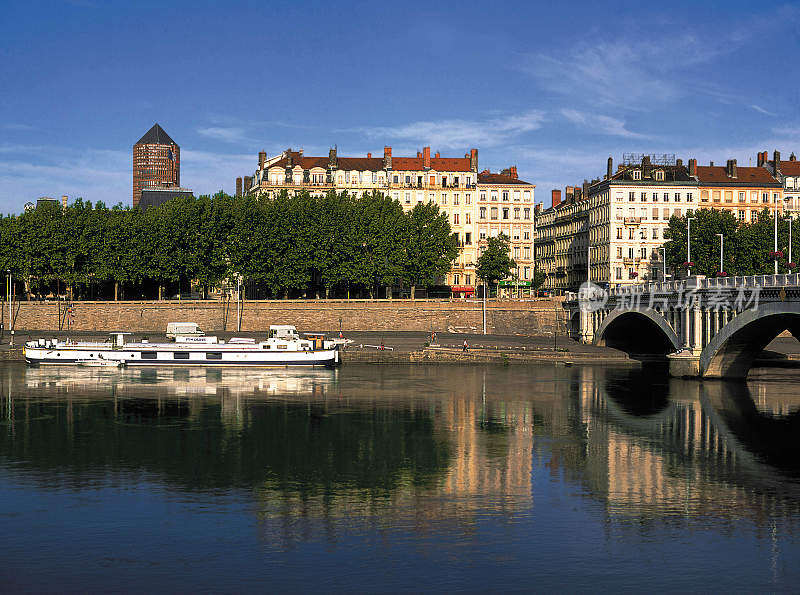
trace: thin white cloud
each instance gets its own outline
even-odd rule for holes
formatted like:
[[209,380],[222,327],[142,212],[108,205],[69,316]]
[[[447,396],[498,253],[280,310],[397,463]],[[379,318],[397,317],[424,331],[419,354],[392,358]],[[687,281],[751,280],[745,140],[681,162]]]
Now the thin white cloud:
[[444,149],[474,147],[489,147],[499,145],[514,137],[539,129],[544,121],[545,113],[538,110],[530,110],[521,114],[477,120],[450,119],[437,121],[419,121],[397,126],[362,128],[356,130],[369,138],[387,141],[393,139],[417,142]]
[[6,130],[17,131],[30,131],[35,130],[35,127],[27,124],[17,123],[7,123],[0,125],[0,127]]
[[628,138],[646,138],[646,135],[634,132],[627,129],[624,121],[608,116],[584,112],[572,109],[562,109],[561,113],[567,120],[576,125],[581,127],[584,132],[595,133]]
[[756,104],[751,104],[750,107],[754,110],[760,113],[771,116],[777,116],[777,114],[769,111],[763,108]]
[[216,140],[232,143],[236,143],[248,140],[245,135],[244,129],[239,127],[207,127],[197,129],[198,134]]

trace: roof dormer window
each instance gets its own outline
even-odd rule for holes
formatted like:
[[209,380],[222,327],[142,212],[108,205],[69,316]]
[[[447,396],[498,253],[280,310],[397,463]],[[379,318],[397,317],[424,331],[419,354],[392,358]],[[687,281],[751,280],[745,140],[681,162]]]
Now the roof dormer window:
[[665,172],[662,170],[657,170],[655,173],[655,177],[656,181],[664,181],[664,176]]
[[640,169],[634,169],[633,172],[633,180],[641,180],[642,176],[642,173]]

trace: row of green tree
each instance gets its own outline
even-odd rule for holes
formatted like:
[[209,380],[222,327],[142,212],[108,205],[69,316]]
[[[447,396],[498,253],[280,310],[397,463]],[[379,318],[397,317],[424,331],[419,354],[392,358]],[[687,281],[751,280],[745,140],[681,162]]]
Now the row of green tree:
[[[687,234],[689,226],[687,217],[671,217],[665,236],[666,265],[679,277],[685,275],[690,267],[692,274],[711,276],[724,276],[774,274],[776,260],[779,273],[797,272],[794,260],[800,259],[800,222],[787,216],[777,216],[777,250],[775,250],[775,217],[768,209],[764,209],[753,222],[739,222],[731,211],[701,209],[691,214],[691,255],[687,251]],[[722,246],[722,263],[720,266],[720,250]]]
[[14,279],[23,281],[26,293],[42,296],[73,290],[75,297],[154,297],[163,291],[186,293],[191,283],[205,291],[240,276],[246,283],[256,283],[271,297],[307,295],[349,295],[351,291],[372,296],[382,287],[402,285],[408,287],[432,285],[447,272],[458,253],[458,241],[445,217],[434,204],[420,204],[406,213],[398,202],[379,194],[357,197],[332,192],[323,198],[313,198],[306,194],[266,201],[248,197],[237,198],[224,194],[176,199],[145,211],[77,200],[63,210],[59,204],[44,204],[20,215],[7,216],[0,220],[0,270],[10,270]]

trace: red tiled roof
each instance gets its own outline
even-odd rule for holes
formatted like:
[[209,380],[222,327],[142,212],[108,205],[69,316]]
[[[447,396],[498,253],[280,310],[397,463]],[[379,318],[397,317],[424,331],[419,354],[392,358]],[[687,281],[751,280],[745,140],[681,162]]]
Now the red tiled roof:
[[514,177],[508,175],[493,173],[480,173],[478,176],[478,184],[492,184],[523,185],[533,186],[534,185]]
[[700,183],[705,184],[772,185],[780,185],[780,183],[772,176],[768,170],[762,167],[741,166],[737,166],[737,177],[735,178],[728,176],[725,166],[697,166],[697,176]]
[[[433,157],[430,159],[431,165],[431,169],[439,172],[448,171],[460,171],[467,172],[471,171],[471,164],[469,158],[437,158]],[[424,170],[424,161],[422,157],[392,157],[392,169],[396,171],[420,171]]]
[[783,175],[792,176],[796,176],[800,175],[800,161],[796,160],[780,160],[780,171]]

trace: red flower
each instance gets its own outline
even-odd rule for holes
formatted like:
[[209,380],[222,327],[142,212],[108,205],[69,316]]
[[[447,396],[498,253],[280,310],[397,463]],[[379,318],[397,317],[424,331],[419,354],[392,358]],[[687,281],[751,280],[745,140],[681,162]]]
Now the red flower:
[[723,271],[719,271],[715,273],[716,278],[717,277],[726,277],[728,276],[727,272]]
[[796,268],[796,263],[792,262],[790,262],[787,264],[788,268],[792,268],[790,269]]

